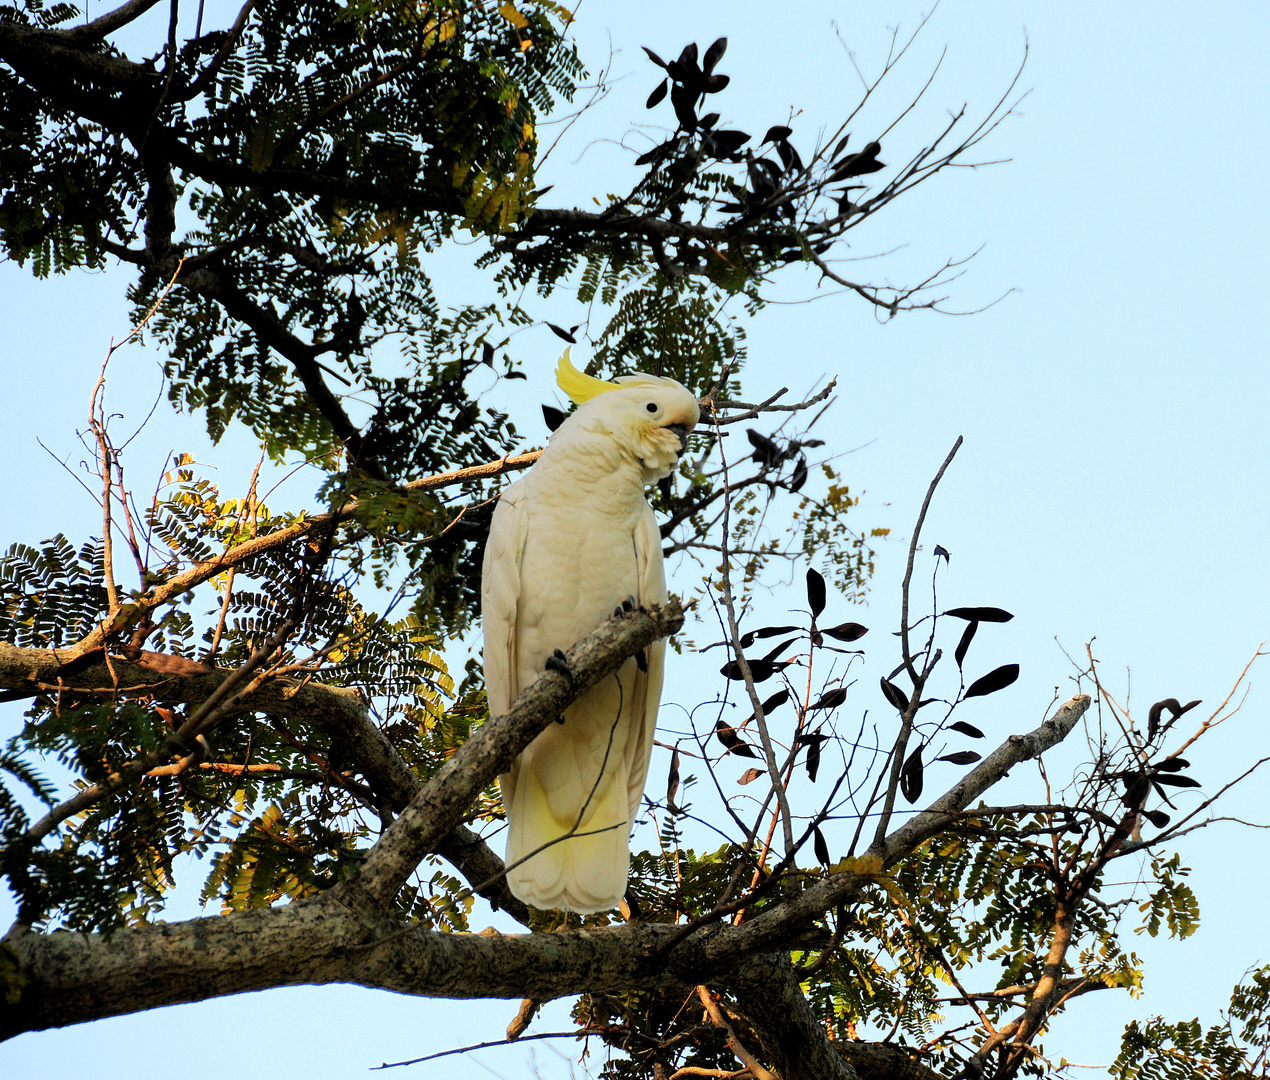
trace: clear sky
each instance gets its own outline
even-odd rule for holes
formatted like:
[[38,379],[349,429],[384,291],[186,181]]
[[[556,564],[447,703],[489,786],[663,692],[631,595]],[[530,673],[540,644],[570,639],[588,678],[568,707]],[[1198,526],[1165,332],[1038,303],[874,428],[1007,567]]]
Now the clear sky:
[[[1092,637],[1109,684],[1123,691],[1130,674],[1136,704],[1173,696],[1216,704],[1270,628],[1267,557],[1270,432],[1266,313],[1270,12],[1261,2],[1208,5],[944,1],[894,81],[899,96],[915,93],[946,44],[949,53],[924,105],[883,140],[883,161],[899,161],[926,143],[950,108],[981,114],[995,102],[1031,44],[1020,87],[1033,92],[984,147],[984,157],[1011,163],[955,172],[900,200],[855,241],[858,256],[909,245],[858,273],[899,282],[980,248],[949,305],[973,310],[1014,288],[1001,304],[974,316],[905,315],[883,325],[860,300],[842,295],[771,306],[748,325],[748,392],[803,391],[824,373],[838,375],[842,392],[829,430],[850,484],[863,495],[855,526],[888,526],[868,606],[848,614],[876,628],[878,646],[896,623],[905,541],[929,479],[958,434],[967,441],[940,489],[924,537],[952,552],[941,600],[1008,607],[1017,616],[978,658],[984,665],[1020,661],[1020,682],[984,702],[975,722],[997,738],[1031,728],[1072,671],[1058,644],[1077,654]],[[641,106],[657,75],[638,46],[673,56],[687,41],[729,36],[724,119],[757,134],[789,117],[801,151],[855,102],[859,83],[836,30],[867,73],[882,64],[892,25],[912,29],[921,7],[910,3],[586,2],[578,13],[584,59],[594,72],[612,50],[613,93],[573,128],[543,172],[558,198],[582,203],[623,183],[633,153],[611,141],[649,118]],[[90,1063],[96,1077],[221,1076],[229,1053],[261,1076],[279,1067],[316,1077],[360,1075],[367,1066],[502,1034],[516,1003],[445,1003],[339,987],[275,991],[23,1037],[0,1046],[0,1072],[10,1076],[66,1076]],[[94,505],[36,440],[75,465],[89,390],[109,340],[127,331],[126,269],[36,283],[21,267],[0,265],[4,386],[1,542],[35,542],[61,529],[77,541],[100,530]],[[1247,966],[1270,959],[1270,835],[1227,824],[1180,843],[1204,914],[1201,930],[1186,942],[1132,942],[1149,965],[1143,998],[1108,992],[1079,1000],[1046,1037],[1047,1049],[1086,1064],[1109,1063],[1125,1019],[1152,1013],[1212,1020]],[[1243,710],[1191,757],[1208,791],[1270,751],[1268,668],[1261,669]],[[219,464],[227,488],[242,487],[253,451],[242,443],[217,450],[162,406],[132,459],[152,475],[168,450],[190,449]],[[138,421],[160,388],[153,354],[135,348],[115,366],[111,401]],[[525,340],[531,391],[514,406],[535,438],[534,402],[553,399],[548,373],[559,344],[544,331]],[[496,1076],[532,1076],[528,1046],[476,1055]],[[1231,797],[1226,812],[1264,823],[1263,779]],[[886,97],[852,129],[861,144],[891,122],[898,97]],[[794,271],[772,296],[792,302],[819,295],[814,275]],[[689,662],[666,686],[669,701],[692,695]],[[568,1068],[540,1045],[535,1052],[544,1077],[568,1076]],[[413,1076],[449,1076],[457,1066],[443,1062],[407,1070]],[[457,273],[446,286],[457,300],[474,280]],[[15,730],[20,711],[0,711],[0,735]],[[207,22],[228,21],[227,4],[209,3]],[[890,654],[864,669],[872,686]]]

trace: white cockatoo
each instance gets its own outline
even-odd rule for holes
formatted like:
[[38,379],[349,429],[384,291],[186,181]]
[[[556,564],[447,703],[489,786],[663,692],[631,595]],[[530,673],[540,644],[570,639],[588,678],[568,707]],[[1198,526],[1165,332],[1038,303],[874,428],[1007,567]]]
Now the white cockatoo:
[[[549,445],[529,473],[503,491],[495,511],[483,564],[484,670],[491,716],[507,712],[518,694],[541,674],[555,651],[567,649],[606,619],[629,597],[642,606],[664,603],[667,596],[659,529],[645,495],[646,486],[671,474],[700,415],[696,398],[676,380],[635,373],[609,384],[574,369],[566,350],[558,365],[557,384],[579,406],[550,437]],[[590,913],[612,909],[624,896],[629,866],[629,840],[645,783],[661,691],[665,643],[659,640],[608,678],[586,692],[523,751],[500,781],[508,821],[508,885],[515,896],[538,908]]]

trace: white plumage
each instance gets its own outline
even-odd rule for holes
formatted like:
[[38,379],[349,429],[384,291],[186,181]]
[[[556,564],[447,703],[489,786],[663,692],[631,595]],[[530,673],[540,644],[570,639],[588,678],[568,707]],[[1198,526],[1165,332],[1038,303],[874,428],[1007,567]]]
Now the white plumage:
[[[557,373],[559,386],[580,405],[553,434],[546,450],[527,475],[505,490],[495,511],[483,565],[484,667],[491,716],[508,711],[517,694],[541,674],[554,649],[566,650],[607,618],[628,596],[645,606],[664,602],[666,593],[659,529],[643,493],[647,485],[670,474],[699,415],[696,398],[675,380],[635,374],[607,384],[576,372],[565,353]],[[508,823],[508,883],[514,895],[535,907],[589,913],[614,908],[625,892],[629,863],[629,839],[645,783],[661,689],[665,644],[659,640],[646,650],[647,672],[640,671],[634,658],[572,704],[563,721],[540,734],[500,779]],[[550,845],[518,866],[512,865],[545,845]],[[582,835],[551,843],[572,831]]]

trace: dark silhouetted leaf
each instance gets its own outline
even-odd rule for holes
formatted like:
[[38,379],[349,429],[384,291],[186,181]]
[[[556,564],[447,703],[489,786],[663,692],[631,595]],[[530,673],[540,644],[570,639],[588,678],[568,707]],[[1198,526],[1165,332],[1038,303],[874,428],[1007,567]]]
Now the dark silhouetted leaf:
[[827,868],[830,866],[830,858],[827,844],[818,826],[813,828],[813,847],[816,859],[823,866]]
[[795,468],[790,484],[790,488],[791,492],[798,492],[804,485],[809,476],[809,472],[805,456],[800,456]]
[[636,159],[635,165],[643,165],[655,162],[659,162],[669,155],[678,143],[673,138],[647,151]]
[[734,153],[751,138],[747,133],[735,130],[720,130],[711,133],[711,137],[717,150],[725,154]]
[[799,742],[808,748],[808,751],[805,764],[809,780],[814,783],[817,776],[821,758],[821,746],[830,737],[818,732],[801,736]]
[[1153,778],[1156,784],[1186,788],[1193,788],[1201,786],[1200,782],[1188,776],[1168,774],[1161,775],[1157,774]]
[[738,785],[746,785],[764,774],[761,769],[755,768],[748,768],[737,781]]
[[767,131],[762,141],[761,145],[771,142],[780,142],[788,139],[792,133],[792,129],[786,126],[778,126],[771,126]]
[[664,100],[669,90],[669,79],[663,79],[661,83],[651,92],[646,102],[646,108],[650,109],[654,108]]
[[714,68],[725,53],[728,41],[727,37],[720,37],[713,42],[706,51],[702,60],[702,71],[707,75],[711,74]]
[[552,332],[570,344],[576,344],[576,338],[567,330],[551,322],[547,322],[546,324]]
[[785,703],[789,698],[789,691],[787,687],[773,695],[761,703],[762,710],[765,717],[771,714],[772,711]]
[[963,721],[958,721],[949,725],[950,730],[954,730],[973,738],[984,738],[984,733],[973,725]]
[[[747,660],[754,683],[760,683],[770,678],[793,661],[775,662],[761,659]],[[734,660],[729,662],[720,669],[720,673],[730,680],[742,680],[743,676],[738,662]]]
[[774,660],[797,639],[790,639],[781,643],[762,657],[762,661],[766,662]]
[[824,609],[826,602],[826,584],[822,575],[813,568],[808,568],[806,575],[807,600],[813,619],[817,618]]
[[672,88],[670,94],[673,107],[682,127],[689,131],[695,130],[697,126],[697,117],[695,109],[695,103],[698,95],[696,90],[683,83],[676,82]]
[[504,378],[509,379],[518,379],[527,380],[527,376],[524,372],[518,371],[512,371],[505,374]]
[[835,708],[843,704],[847,697],[847,689],[841,687],[830,691],[809,706],[807,711]]
[[982,756],[975,751],[966,751],[960,751],[941,756],[937,760],[949,762],[956,765],[967,765],[979,760]]
[[1167,758],[1155,763],[1154,767],[1157,771],[1166,772],[1175,772],[1183,770],[1189,767],[1190,763],[1187,759],[1179,757]]
[[955,662],[961,670],[968,649],[977,631],[979,624],[978,620],[971,620],[965,628],[954,653]]
[[483,353],[482,362],[492,367],[495,354],[494,347],[488,342],[483,342],[482,347]]
[[698,48],[695,42],[685,46],[678,58],[678,63],[683,67],[687,69],[696,69],[698,61]]
[[756,169],[760,169],[766,174],[767,178],[770,182],[773,191],[779,186],[781,178],[781,168],[774,162],[764,157],[765,158],[756,158],[753,163]]
[[761,639],[801,630],[798,626],[787,625],[785,626],[774,626],[764,627],[748,632],[741,637],[741,645],[743,649],[749,647],[755,639]]
[[966,698],[988,695],[1004,688],[1015,682],[1019,675],[1019,664],[1009,664],[996,668],[991,672],[972,683],[965,693]]
[[701,118],[698,122],[698,128],[701,130],[708,130],[714,127],[720,118],[720,114],[716,112],[712,112]]
[[946,563],[950,562],[950,553],[940,545],[936,544],[934,550],[935,557],[943,557]]
[[676,813],[680,810],[675,804],[674,799],[679,787],[680,780],[679,765],[679,751],[677,747],[673,750],[669,772],[667,786],[667,806],[672,813]]
[[881,170],[886,165],[876,159],[880,149],[880,143],[870,141],[860,152],[848,155],[835,164],[827,182],[832,183]]
[[1123,780],[1125,790],[1121,801],[1127,806],[1132,808],[1139,807],[1150,791],[1150,781],[1146,774],[1139,772],[1128,775]]
[[746,433],[749,441],[754,448],[752,459],[768,468],[779,461],[781,454],[779,446],[772,440],[753,429],[747,429]]
[[757,756],[751,747],[738,736],[734,728],[728,725],[720,718],[716,723],[715,733],[719,742],[726,747],[728,751],[738,756],[750,758],[756,758]]
[[546,424],[550,431],[555,432],[563,422],[566,416],[564,412],[550,405],[544,404],[541,407]]
[[657,54],[647,47],[641,47],[651,61],[661,68],[666,69],[668,64]]
[[1180,716],[1201,704],[1201,699],[1193,700],[1183,707],[1176,698],[1169,698],[1155,703],[1150,710],[1148,728],[1148,741],[1153,740],[1159,728],[1162,711],[1167,708],[1171,715],[1170,724]]
[[711,74],[706,81],[705,86],[705,93],[712,94],[720,92],[728,86],[730,82],[730,76],[723,74]]
[[909,703],[907,696],[896,686],[886,678],[881,678],[880,682],[881,688],[888,701],[901,713],[907,710]]
[[1162,811],[1156,810],[1144,810],[1142,814],[1157,828],[1164,828],[1171,820],[1170,815]]
[[960,607],[944,611],[945,615],[967,620],[998,623],[1008,622],[1013,618],[1012,614],[1002,609],[994,607]]
[[910,804],[915,803],[920,797],[923,789],[924,779],[924,770],[922,759],[923,746],[919,745],[910,755],[904,764],[901,772],[900,781],[901,793]]
[[850,642],[857,640],[868,633],[868,628],[856,622],[845,622],[831,628],[823,629],[822,633],[836,640]]
[[836,159],[842,154],[848,144],[850,133],[843,136],[835,148],[833,154],[831,155],[831,159]]

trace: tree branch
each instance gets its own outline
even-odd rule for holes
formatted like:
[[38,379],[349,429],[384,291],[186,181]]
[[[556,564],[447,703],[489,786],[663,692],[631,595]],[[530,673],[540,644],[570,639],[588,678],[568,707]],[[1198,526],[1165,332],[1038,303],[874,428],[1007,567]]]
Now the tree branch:
[[108,34],[133,21],[156,4],[159,0],[128,0],[128,2],[86,24],[50,32],[75,42],[99,41],[105,38]]

